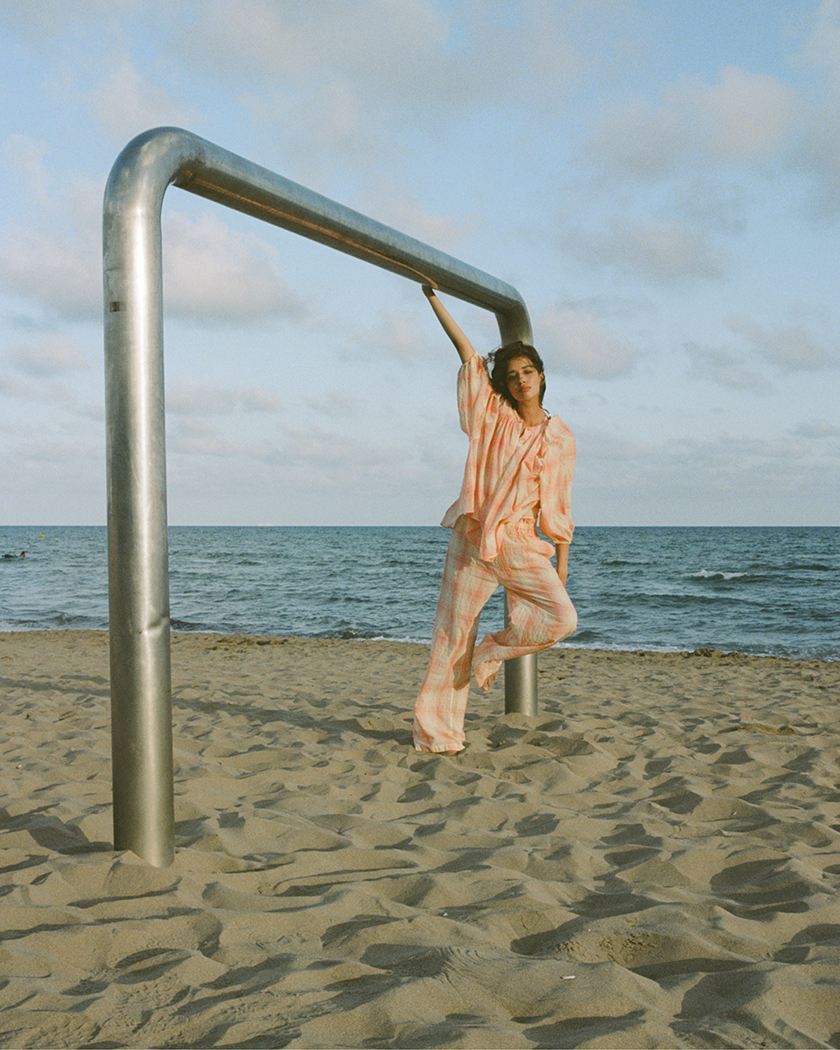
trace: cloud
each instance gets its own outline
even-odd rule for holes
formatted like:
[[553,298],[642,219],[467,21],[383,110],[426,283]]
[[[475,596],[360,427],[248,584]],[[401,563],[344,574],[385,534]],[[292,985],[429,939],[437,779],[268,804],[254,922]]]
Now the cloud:
[[378,315],[376,324],[366,328],[359,328],[354,338],[354,344],[373,352],[377,355],[384,353],[404,363],[421,360],[428,346],[423,334],[423,326],[418,322],[419,310],[381,310]]
[[823,77],[810,93],[774,76],[730,65],[722,69],[713,83],[696,76],[664,85],[655,99],[639,95],[606,107],[582,151],[597,183],[652,182],[695,174],[712,175],[735,166],[748,166],[765,174],[789,170],[809,178],[813,191],[813,211],[820,216],[835,217],[840,211],[840,168],[837,163],[840,146],[840,2],[825,0],[817,6],[811,29],[797,57],[799,65]]
[[655,106],[645,99],[638,97],[612,107],[604,113],[589,141],[585,145],[585,155],[599,176],[654,180],[671,175],[687,154],[690,143],[690,135],[679,115],[662,106]]
[[279,423],[268,437],[240,428],[234,433],[223,432],[208,420],[190,417],[179,421],[172,429],[171,452],[174,457],[195,456],[230,460],[237,476],[245,474],[253,479],[270,477],[273,487],[291,486],[298,489],[317,489],[336,493],[339,499],[349,490],[365,485],[387,488],[390,484],[427,478],[431,472],[420,449],[407,451],[403,445],[389,443],[379,433],[360,438],[341,430],[313,424],[302,427]]
[[[194,218],[176,210],[164,208],[162,223],[164,284],[164,309],[167,316],[191,317],[199,321],[247,323],[275,317],[300,315],[304,308],[301,300],[289,290],[281,274],[278,251],[255,234],[235,231],[210,210]],[[0,242],[0,282],[13,292],[45,306],[51,313],[73,320],[102,318],[101,185],[91,180],[74,179],[61,193],[51,198],[51,211],[37,214],[30,222],[9,229]],[[50,221],[59,214],[61,222]]]
[[481,218],[477,215],[457,217],[430,212],[419,203],[408,185],[392,177],[378,173],[368,184],[366,209],[380,221],[441,250],[452,251],[481,225]]
[[[76,320],[102,317],[102,272],[101,221],[102,182],[77,177],[61,182],[58,191],[51,189],[55,180],[43,159],[45,155],[36,141],[29,143],[18,137],[11,145],[11,153],[16,159],[16,223],[8,226],[0,237],[0,284],[28,300],[42,304],[49,313]],[[46,197],[38,196],[43,189]]]
[[742,338],[764,357],[785,371],[813,371],[840,366],[840,346],[819,341],[811,332],[800,325],[764,327],[744,317],[736,316],[729,320],[730,329]]
[[122,14],[140,6],[137,0],[76,0],[71,5],[62,0],[40,0],[36,3],[21,3],[16,0],[0,0],[0,17],[5,31],[19,36],[33,46],[45,47],[63,38],[72,27],[93,23],[103,25]]
[[403,93],[411,83],[416,91],[434,71],[437,63],[425,67],[421,58],[441,53],[447,34],[447,21],[435,6],[425,0],[359,0],[352,4],[337,3],[312,5],[308,0],[287,0],[282,5],[266,0],[210,0],[203,5],[200,20],[183,29],[174,42],[180,56],[204,72],[210,67],[213,75],[271,85],[291,85],[333,80],[352,81],[367,92],[382,96],[394,91]]
[[581,310],[548,308],[540,318],[538,327],[546,343],[552,347],[544,356],[550,369],[556,364],[561,371],[589,378],[610,378],[627,373],[633,367],[635,356],[633,351],[604,328],[593,313]]
[[393,150],[394,139],[405,135],[408,109],[412,120],[429,121],[440,119],[444,107],[458,106],[469,86],[469,75],[445,48],[449,22],[436,6],[426,0],[357,0],[353,3],[314,4],[292,0],[280,4],[266,0],[211,0],[203,5],[200,20],[172,36],[173,55],[190,65],[199,79],[209,74],[234,86],[239,100],[260,128],[270,136],[278,158],[293,157],[299,177],[307,181],[324,178],[319,166],[366,169],[372,158]]
[[239,432],[233,439],[215,433],[212,427],[190,418],[173,435],[168,472],[170,483],[170,504],[183,519],[187,505],[190,520],[244,520],[253,515],[256,520],[308,524],[324,520],[348,524],[363,523],[394,524],[438,521],[456,493],[463,466],[464,447],[457,445],[450,471],[429,441],[421,439],[412,445],[390,439],[377,426],[358,436],[343,429],[316,425],[273,427],[271,434],[258,438]]
[[148,128],[169,125],[189,127],[195,125],[199,118],[194,112],[175,103],[164,88],[143,76],[127,55],[114,60],[96,87],[87,93],[86,98],[91,114],[98,125],[109,134],[122,141],[127,141]]
[[17,182],[23,185],[25,192],[41,207],[48,205],[51,200],[50,193],[51,180],[45,164],[45,158],[49,150],[46,142],[21,134],[14,134],[7,137],[0,147],[0,162],[12,172]]
[[811,28],[801,50],[801,55],[807,62],[826,68],[832,76],[840,79],[840,2],[836,0],[821,0],[816,7]]
[[619,217],[612,220],[606,232],[570,230],[561,237],[560,246],[575,258],[592,266],[610,268],[625,276],[639,277],[664,286],[702,280],[719,280],[726,276],[729,268],[728,256],[714,247],[705,233],[694,230],[675,220],[658,218],[642,220]]
[[835,218],[840,212],[840,166],[837,159],[840,154],[840,89],[834,89],[832,98],[814,109],[802,136],[801,147],[791,159],[791,168],[808,176],[813,180],[815,190],[813,209],[815,215]]
[[47,336],[38,343],[14,346],[8,350],[6,356],[11,365],[24,375],[42,378],[60,375],[88,367],[85,352],[75,343],[68,339],[58,336]]
[[822,94],[810,104],[803,127],[801,144],[791,161],[792,168],[811,177],[815,185],[814,211],[818,215],[833,218],[840,212],[840,167],[836,161],[840,152],[840,2],[836,0],[824,0],[816,8],[812,26],[799,57],[803,62],[823,75]]
[[170,421],[167,426],[167,471],[170,481],[183,482],[185,477],[192,481],[196,470],[184,471],[182,460],[186,457],[195,457],[202,460],[199,467],[202,487],[214,469],[207,459],[227,460],[241,459],[242,463],[234,474],[239,473],[252,454],[251,444],[243,441],[240,433],[233,438],[219,432],[214,424],[205,418],[187,417]]
[[591,4],[570,0],[560,15],[554,4],[531,1],[498,13],[482,2],[461,2],[456,12],[430,0],[357,0],[353,3],[312,4],[309,0],[286,0],[281,4],[265,0],[210,0],[202,6],[201,19],[173,41],[180,56],[215,75],[287,90],[339,82],[367,107],[390,106],[396,100],[422,113],[437,101],[456,111],[477,101],[504,102],[519,85],[535,87],[570,83],[586,69],[586,57],[575,37],[574,24]]
[[773,440],[726,434],[671,439],[664,434],[661,441],[645,447],[631,436],[625,438],[577,427],[578,451],[575,485],[578,510],[586,508],[587,517],[611,524],[649,523],[658,517],[667,519],[667,524],[787,524],[806,521],[809,513],[801,508],[805,500],[816,520],[826,520],[818,494],[836,490],[837,460],[815,451],[811,442],[782,435]]
[[691,361],[693,374],[696,378],[716,383],[722,386],[739,390],[755,390],[769,388],[766,380],[756,372],[746,367],[730,352],[723,349],[705,348],[694,342],[685,343],[685,349]]
[[236,232],[213,213],[208,211],[193,219],[180,212],[170,211],[164,214],[163,227],[164,309],[169,316],[187,316],[206,321],[246,322],[284,315],[297,315],[303,312],[303,303],[287,287],[281,275],[278,251],[254,234]]
[[797,436],[817,440],[840,437],[840,426],[823,419],[820,419],[810,423],[806,422],[799,425],[794,432]]
[[750,202],[748,194],[743,188],[733,183],[724,183],[704,174],[683,181],[676,189],[675,204],[677,214],[708,231],[714,231],[726,234],[743,234],[747,228],[747,209]]
[[710,87],[698,81],[692,81],[674,89],[672,104],[687,116],[695,139],[698,158],[712,164],[740,163],[776,157],[788,145],[797,115],[798,101],[795,91],[788,85],[769,75],[751,73],[730,65],[722,71],[719,84]]
[[276,413],[281,409],[281,403],[274,393],[257,387],[219,387],[180,377],[167,384],[166,395],[167,413],[177,416],[197,416],[226,414],[236,412],[253,412]]
[[16,428],[23,424],[27,432],[47,433],[62,426],[69,432],[83,424],[93,422],[100,426],[104,418],[104,390],[98,374],[91,382],[91,368],[99,374],[99,357],[92,362],[88,352],[73,340],[56,333],[47,333],[29,341],[11,345],[0,358],[0,395],[9,399],[4,409],[7,419],[17,419]]
[[337,501],[356,498],[360,494],[374,494],[387,496],[394,501],[396,492],[428,498],[429,493],[441,494],[441,515],[445,509],[450,490],[457,493],[458,467],[450,477],[441,477],[438,465],[427,457],[428,448],[425,442],[411,448],[384,440],[381,434],[360,438],[310,425],[304,430],[288,428],[278,442],[259,451],[259,458],[270,468],[276,483],[334,494]]
[[357,417],[363,409],[364,403],[360,398],[341,390],[327,391],[323,398],[317,399],[309,399],[306,403],[316,413],[329,415],[333,418],[350,418]]
[[765,161],[781,155],[790,143],[798,112],[798,98],[792,87],[768,75],[749,73],[733,65],[721,71],[719,83],[711,85],[695,77],[666,86],[657,103],[639,96],[608,108],[585,147],[585,155],[603,177],[656,180],[689,170],[712,171],[727,165]]
[[462,0],[453,6],[432,0],[360,0],[314,4],[306,0],[206,0],[199,17],[171,36],[171,49],[178,62],[190,63],[197,76],[228,80],[252,114],[281,144],[281,155],[292,152],[297,165],[349,163],[367,167],[373,155],[393,154],[394,143],[430,129],[437,139],[467,118],[472,126],[478,114],[522,106],[555,116],[571,85],[594,68],[606,68],[616,25],[624,24],[615,9],[630,6],[614,0],[607,20],[589,0],[564,0],[563,6],[541,0],[490,6],[483,0]]
[[25,298],[42,304],[51,312],[75,320],[102,316],[102,262],[98,231],[83,239],[67,232],[59,235],[26,227],[18,227],[7,234],[0,243],[0,280],[8,289]]
[[655,309],[652,300],[644,296],[625,296],[611,289],[610,294],[597,294],[582,296],[563,296],[563,307],[568,309],[591,312],[602,318],[607,317],[624,320],[636,318],[640,315],[651,315]]

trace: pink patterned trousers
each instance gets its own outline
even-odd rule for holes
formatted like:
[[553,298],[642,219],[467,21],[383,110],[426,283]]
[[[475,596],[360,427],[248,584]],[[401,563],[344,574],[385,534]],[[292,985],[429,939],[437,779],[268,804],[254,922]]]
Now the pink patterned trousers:
[[[578,616],[550,558],[554,548],[538,537],[533,519],[502,526],[499,554],[491,561],[482,561],[466,534],[467,519],[460,517],[456,523],[448,549],[434,627],[430,662],[415,706],[414,747],[423,752],[459,751],[465,746],[463,726],[473,665],[478,686],[487,691],[495,678],[502,661],[545,649],[574,633]],[[500,585],[508,592],[509,624],[503,631],[487,635],[475,648],[481,609]]]

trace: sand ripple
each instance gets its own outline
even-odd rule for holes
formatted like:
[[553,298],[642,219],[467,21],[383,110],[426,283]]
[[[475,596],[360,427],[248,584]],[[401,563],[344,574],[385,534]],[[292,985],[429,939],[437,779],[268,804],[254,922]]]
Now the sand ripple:
[[0,1045],[12,1047],[840,1047],[840,741],[836,721],[840,665],[727,656],[551,652],[541,657],[541,715],[503,716],[501,690],[472,699],[466,751],[454,760],[410,750],[410,707],[426,658],[424,647],[389,643],[178,636],[173,647],[177,850],[175,865],[161,871],[111,847],[107,638],[99,633],[0,634],[0,675],[7,732],[3,746],[0,860]]

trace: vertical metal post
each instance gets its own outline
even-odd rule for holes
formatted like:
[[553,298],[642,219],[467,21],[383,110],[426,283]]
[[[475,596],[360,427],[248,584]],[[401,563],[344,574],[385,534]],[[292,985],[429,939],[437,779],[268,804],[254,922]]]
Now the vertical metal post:
[[114,823],[115,849],[130,849],[154,865],[167,866],[174,858],[174,821],[166,491],[160,211],[162,200],[161,190],[128,193],[117,179],[106,199],[103,225],[108,498],[109,599]]
[[[519,339],[531,343],[531,326],[523,299],[512,286],[178,128],[157,128],[130,141],[115,162],[107,184],[103,210],[104,305],[108,486],[108,537],[114,827],[115,848],[130,849],[154,865],[165,866],[174,859],[174,821],[163,366],[161,211],[165,190],[172,184],[421,283],[427,283],[496,314],[503,344]],[[536,668],[535,655],[506,664],[506,710],[536,713]]]
[[[505,662],[504,684],[505,688],[505,712],[535,716],[538,712],[538,663],[537,652]],[[509,623],[508,593],[505,593],[505,620]]]

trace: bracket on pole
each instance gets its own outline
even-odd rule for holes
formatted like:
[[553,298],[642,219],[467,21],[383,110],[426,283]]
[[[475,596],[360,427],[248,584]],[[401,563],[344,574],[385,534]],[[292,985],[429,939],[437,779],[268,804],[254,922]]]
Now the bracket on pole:
[[[164,194],[170,184],[303,236],[420,283],[426,283],[496,314],[502,342],[533,341],[525,302],[513,287],[456,259],[248,161],[180,128],[159,128],[142,133],[125,147],[112,168],[105,192],[103,212],[104,305],[108,487],[108,541],[114,827],[115,849],[130,849],[154,866],[167,866],[174,858],[174,799],[171,710],[170,635],[164,421],[161,213]],[[536,714],[536,658],[536,654],[508,662],[519,666],[506,668],[506,711]]]

